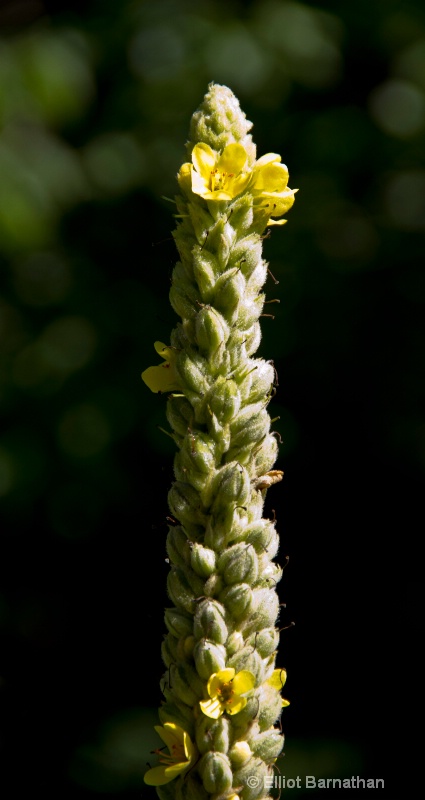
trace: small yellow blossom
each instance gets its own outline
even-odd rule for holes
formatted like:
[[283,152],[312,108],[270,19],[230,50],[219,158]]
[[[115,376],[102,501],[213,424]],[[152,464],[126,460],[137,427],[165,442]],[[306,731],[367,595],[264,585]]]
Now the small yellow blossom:
[[246,151],[242,145],[235,143],[227,145],[220,156],[204,142],[194,146],[192,153],[193,168],[191,173],[192,185],[192,191],[207,200],[220,201],[230,201],[245,190],[250,179],[250,174],[243,172],[248,156]]
[[291,190],[287,185],[289,177],[287,167],[281,163],[281,157],[273,153],[266,154],[256,161],[252,169],[247,167],[248,155],[244,147],[239,143],[228,144],[220,155],[204,142],[194,146],[192,153],[192,164],[184,163],[179,174],[180,185],[187,192],[189,188],[196,194],[208,201],[230,201],[245,191],[249,191],[253,195],[255,207],[267,209],[270,216],[267,225],[282,225],[287,221],[272,219],[281,216],[293,206],[295,190]]
[[[249,190],[253,195],[258,204],[263,208],[267,208],[271,217],[277,217],[281,216],[289,210],[294,202],[294,196],[297,190],[292,190],[287,186],[289,175],[286,165],[281,164],[281,156],[273,153],[268,153],[257,160],[254,166]],[[267,225],[281,225],[285,224],[286,220],[276,220],[269,218]]]
[[178,776],[186,772],[196,759],[196,750],[187,732],[174,723],[164,723],[164,726],[155,726],[155,729],[169,750],[169,755],[165,754],[162,749],[153,751],[160,756],[161,766],[154,767],[148,770],[144,777],[145,783],[152,786],[158,786],[166,784]]
[[[275,669],[270,678],[265,682],[270,685],[275,689],[280,692],[283,687],[285,683],[287,678],[287,674],[285,669]],[[290,702],[284,698],[282,698],[282,707],[286,707],[290,705]]]
[[249,671],[243,670],[236,674],[234,668],[226,668],[214,674],[209,678],[207,688],[210,699],[205,701],[200,701],[200,705],[204,714],[210,718],[217,719],[225,712],[231,715],[239,713],[247,704],[247,699],[245,695],[249,693],[255,686],[255,676]]
[[158,393],[169,392],[181,389],[178,376],[175,367],[176,352],[173,348],[167,347],[164,343],[156,341],[154,345],[156,352],[164,359],[164,363],[157,366],[151,366],[144,371],[141,376],[143,380],[151,391]]

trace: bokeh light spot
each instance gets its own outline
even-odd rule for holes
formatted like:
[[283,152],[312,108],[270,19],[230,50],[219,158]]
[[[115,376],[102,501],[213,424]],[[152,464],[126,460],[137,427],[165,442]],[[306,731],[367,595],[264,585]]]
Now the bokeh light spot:
[[70,267],[62,257],[53,252],[34,252],[25,259],[17,261],[14,265],[14,284],[18,297],[27,305],[37,307],[48,306],[60,302],[67,296],[72,284]]
[[238,90],[243,91],[249,94],[254,93],[266,80],[271,71],[272,66],[266,50],[262,49],[246,28],[240,24],[235,23],[230,26],[221,28],[219,33],[210,38],[204,52],[208,69],[215,76],[217,81],[227,82]]
[[62,448],[68,455],[79,458],[88,458],[97,455],[106,448],[110,440],[110,430],[108,422],[103,413],[94,405],[83,403],[66,410],[59,423],[58,430],[59,442]]
[[83,160],[91,179],[99,188],[108,192],[118,192],[127,190],[132,186],[138,185],[141,181],[144,169],[144,159],[141,149],[133,137],[127,134],[109,133],[98,137],[90,142],[83,153]]
[[128,53],[130,66],[136,75],[145,79],[150,82],[154,82],[166,79],[172,74],[176,76],[181,69],[184,61],[185,51],[184,41],[177,31],[170,27],[164,25],[140,30],[129,43]]
[[416,135],[425,128],[425,97],[423,92],[413,84],[403,80],[389,80],[374,89],[369,98],[370,113],[375,122],[385,133],[402,139],[406,139]]
[[397,76],[406,80],[410,80],[425,89],[425,39],[420,39],[405,49],[397,55],[394,64],[394,71]]
[[385,192],[385,203],[389,214],[393,222],[397,227],[408,230],[425,229],[425,170],[417,170],[415,171],[401,171],[389,179]]
[[53,371],[62,372],[70,372],[80,369],[89,362],[94,353],[97,341],[97,336],[95,328],[89,320],[81,317],[63,317],[56,320],[47,327],[41,336],[40,345],[43,360]]

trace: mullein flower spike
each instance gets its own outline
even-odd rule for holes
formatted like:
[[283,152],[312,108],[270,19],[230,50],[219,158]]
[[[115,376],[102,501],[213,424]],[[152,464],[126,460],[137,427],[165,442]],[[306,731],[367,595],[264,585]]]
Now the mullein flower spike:
[[166,546],[169,560],[168,593],[173,605],[164,612],[167,629],[162,654],[167,669],[160,684],[165,698],[159,712],[162,727],[155,728],[171,752],[145,774],[145,782],[156,786],[161,800],[253,800],[267,798],[266,780],[283,745],[283,736],[276,724],[285,704],[280,693],[286,679],[286,670],[274,667],[280,634],[276,626],[279,607],[276,585],[283,571],[274,561],[280,543],[274,522],[262,517],[266,490],[281,479],[283,473],[272,469],[278,450],[267,409],[275,377],[272,363],[253,357],[261,338],[259,319],[264,305],[263,285],[267,276],[267,263],[261,258],[265,227],[286,222],[279,218],[293,205],[295,190],[288,189],[288,172],[279,155],[270,153],[256,160],[255,146],[249,133],[251,127],[230,88],[212,84],[190,124],[189,159],[178,172],[177,225],[174,235],[180,258],[173,271],[170,302],[181,319],[171,334],[169,346],[156,341],[155,348],[164,361],[141,375],[152,392],[168,392],[167,418],[178,446],[174,464],[175,479],[168,496],[170,512],[178,523],[169,529]]

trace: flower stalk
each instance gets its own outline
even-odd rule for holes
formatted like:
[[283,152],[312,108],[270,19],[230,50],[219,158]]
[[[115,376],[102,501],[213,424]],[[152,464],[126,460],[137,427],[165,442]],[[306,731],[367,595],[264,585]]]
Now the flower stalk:
[[151,391],[168,393],[167,416],[178,449],[174,465],[175,479],[168,496],[170,510],[177,523],[168,531],[167,550],[169,560],[168,593],[173,605],[164,612],[168,631],[163,644],[163,659],[167,668],[160,685],[165,699],[159,711],[162,726],[155,728],[170,752],[145,774],[146,783],[156,786],[161,800],[254,800],[267,797],[266,781],[283,746],[283,735],[277,723],[286,700],[280,697],[287,673],[275,665],[279,636],[276,624],[279,608],[276,586],[283,571],[274,560],[280,543],[274,521],[262,517],[266,490],[283,477],[281,471],[272,469],[278,452],[267,407],[273,393],[274,371],[272,363],[254,356],[261,338],[259,321],[265,298],[262,288],[267,276],[267,264],[262,257],[262,238],[267,226],[284,224],[282,216],[293,204],[295,191],[288,188],[288,170],[273,152],[258,159],[249,131],[251,127],[229,88],[212,83],[200,107],[191,120],[188,160],[179,170],[175,239],[180,258],[174,269],[169,301],[181,319],[172,332],[170,346],[157,341],[154,348],[164,361],[141,374]]

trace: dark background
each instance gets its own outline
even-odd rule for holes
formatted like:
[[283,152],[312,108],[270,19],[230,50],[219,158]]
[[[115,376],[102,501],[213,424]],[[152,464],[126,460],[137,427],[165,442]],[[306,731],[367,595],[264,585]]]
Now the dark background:
[[[422,745],[415,728],[421,719],[424,623],[422,538],[425,449],[424,383],[425,75],[425,13],[420,2],[395,0],[220,2],[105,0],[90,3],[0,2],[0,410],[1,583],[0,588],[2,755],[5,799],[37,794],[47,799],[154,797],[143,783],[160,696],[160,644],[164,630],[166,497],[172,477],[173,441],[157,428],[165,427],[165,399],[151,394],[140,380],[141,371],[157,361],[153,340],[168,341],[175,319],[167,298],[175,255],[171,231],[176,172],[184,159],[189,120],[212,80],[231,86],[253,126],[258,153],[280,152],[299,191],[284,229],[275,229],[263,247],[274,277],[265,286],[276,320],[264,319],[260,356],[276,360],[279,390],[270,408],[283,441],[277,466],[285,472],[284,482],[268,492],[266,514],[276,513],[282,543],[279,562],[291,557],[279,587],[284,627],[278,664],[288,669],[283,727],[287,737],[286,756],[278,765],[285,776],[385,778],[377,796],[407,796],[421,786]],[[345,797],[355,791],[309,791],[310,796]]]

